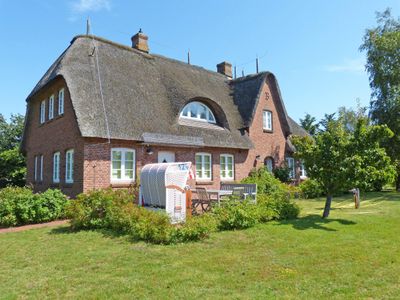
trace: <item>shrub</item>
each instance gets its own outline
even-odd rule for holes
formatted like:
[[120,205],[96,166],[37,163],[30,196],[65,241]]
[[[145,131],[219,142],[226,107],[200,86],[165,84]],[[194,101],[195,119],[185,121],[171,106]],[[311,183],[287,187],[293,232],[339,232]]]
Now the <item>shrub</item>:
[[269,172],[266,168],[263,167],[256,170],[253,170],[248,177],[243,179],[241,182],[244,183],[253,183],[257,184],[257,193],[260,194],[270,194],[275,192],[277,191],[284,190],[287,188],[276,178],[275,178],[273,174]]
[[323,195],[323,189],[320,184],[316,181],[312,179],[308,179],[299,184],[299,188],[301,192],[303,197],[306,199],[317,198]]
[[64,211],[67,201],[67,197],[58,190],[52,190],[50,189],[43,193],[34,194],[31,189],[24,187],[8,187],[0,190],[0,226],[12,226],[43,222],[51,221],[60,218],[64,216]]
[[238,201],[232,198],[220,204],[222,205],[213,209],[213,212],[217,220],[217,226],[219,230],[226,230],[243,229],[247,228],[252,227],[258,222],[258,214],[256,205],[247,201]]
[[71,220],[71,225],[73,229],[88,229],[105,228],[116,229],[114,230],[125,232],[130,230],[132,218],[137,208],[133,204],[133,195],[125,190],[117,190],[115,191],[111,189],[94,190],[87,193],[79,194],[76,200],[71,201],[67,208],[67,215]]
[[290,219],[296,218],[300,213],[300,209],[298,205],[292,201],[290,199],[286,193],[280,193],[278,192],[271,195],[259,195],[257,200],[257,204],[259,207],[259,218],[260,222],[265,222],[273,219],[277,220]]
[[273,172],[274,176],[282,182],[284,183],[288,183],[291,181],[290,174],[290,170],[289,168],[285,166],[280,166],[282,167],[278,167],[274,168]]
[[157,244],[169,244],[174,241],[175,233],[175,226],[171,225],[170,220],[167,214],[155,211],[148,210],[144,208],[140,208],[142,212],[139,218],[132,224],[131,233],[132,237],[136,240],[141,240]]
[[186,221],[182,226],[177,228],[174,239],[177,242],[198,241],[203,239],[208,238],[211,233],[217,230],[217,221],[213,214],[208,213],[198,216],[188,217]]

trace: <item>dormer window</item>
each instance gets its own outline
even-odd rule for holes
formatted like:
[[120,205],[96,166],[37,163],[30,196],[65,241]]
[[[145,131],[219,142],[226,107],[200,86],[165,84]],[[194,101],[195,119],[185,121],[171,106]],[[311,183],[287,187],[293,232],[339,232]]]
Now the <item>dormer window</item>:
[[216,122],[215,118],[212,112],[205,104],[198,102],[189,102],[183,109],[180,115],[181,118],[192,119],[200,121],[202,121],[215,124]]

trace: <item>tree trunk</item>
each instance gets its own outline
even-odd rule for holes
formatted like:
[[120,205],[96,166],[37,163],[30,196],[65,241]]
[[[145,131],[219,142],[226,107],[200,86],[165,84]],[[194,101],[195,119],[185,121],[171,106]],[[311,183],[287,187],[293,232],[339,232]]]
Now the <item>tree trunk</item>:
[[327,218],[329,216],[331,205],[332,199],[332,195],[327,195],[325,206],[322,218]]

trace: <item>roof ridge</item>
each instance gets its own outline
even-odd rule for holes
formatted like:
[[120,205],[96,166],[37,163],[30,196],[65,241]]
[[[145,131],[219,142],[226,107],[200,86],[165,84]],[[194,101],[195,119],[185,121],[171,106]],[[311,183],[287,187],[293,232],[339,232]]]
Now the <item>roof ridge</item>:
[[158,58],[170,61],[176,63],[178,63],[185,66],[207,72],[227,80],[231,81],[223,74],[205,68],[201,66],[196,65],[188,64],[183,61],[176,59],[164,56],[164,55],[154,53],[146,53],[142,51],[136,49],[107,39],[105,38],[93,35],[86,35],[82,34],[76,36],[71,40],[71,44],[73,44],[77,39],[82,38],[94,39],[98,41],[106,43],[124,50],[130,51],[136,54],[138,54],[150,59]]

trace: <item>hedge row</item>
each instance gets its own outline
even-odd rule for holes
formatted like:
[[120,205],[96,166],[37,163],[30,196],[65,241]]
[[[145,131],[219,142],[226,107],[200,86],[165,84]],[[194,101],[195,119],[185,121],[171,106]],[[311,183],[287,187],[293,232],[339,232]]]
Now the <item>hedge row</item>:
[[0,190],[0,227],[5,227],[28,224],[46,222],[58,219],[64,217],[64,209],[67,203],[67,198],[61,191],[50,189],[43,193],[33,193],[31,189],[24,187],[8,187]]

